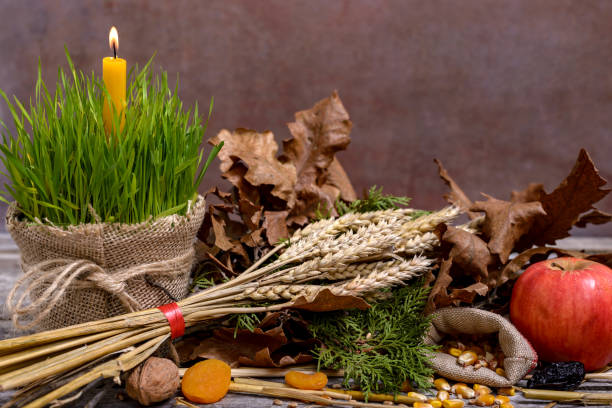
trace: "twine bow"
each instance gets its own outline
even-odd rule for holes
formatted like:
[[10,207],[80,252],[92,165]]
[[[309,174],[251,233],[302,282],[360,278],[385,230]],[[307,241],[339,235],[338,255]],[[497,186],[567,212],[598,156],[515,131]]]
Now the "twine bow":
[[[167,275],[169,270],[175,270],[183,271],[190,266],[193,259],[194,249],[190,248],[186,253],[174,258],[152,263],[139,265],[120,271],[109,273],[99,265],[89,260],[61,259],[46,260],[31,266],[23,265],[25,275],[18,280],[8,295],[6,305],[11,315],[15,326],[22,329],[32,328],[45,318],[62,299],[67,290],[97,288],[105,291],[112,295],[121,302],[128,312],[136,311],[141,309],[140,305],[127,291],[127,281],[142,276],[162,273]],[[29,322],[23,324],[24,319]],[[25,302],[30,299],[29,303]]]

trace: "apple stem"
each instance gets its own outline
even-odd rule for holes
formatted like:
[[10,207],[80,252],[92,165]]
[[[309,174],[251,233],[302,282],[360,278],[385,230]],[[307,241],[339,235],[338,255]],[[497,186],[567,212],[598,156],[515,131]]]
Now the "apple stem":
[[565,269],[560,265],[554,262],[551,265],[558,268],[562,271],[565,271]]

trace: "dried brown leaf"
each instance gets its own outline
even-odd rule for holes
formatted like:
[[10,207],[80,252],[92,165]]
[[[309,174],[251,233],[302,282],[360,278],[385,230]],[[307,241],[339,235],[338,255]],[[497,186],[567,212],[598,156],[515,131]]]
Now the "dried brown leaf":
[[263,213],[263,206],[255,204],[248,199],[244,198],[240,198],[238,202],[238,206],[241,217],[243,221],[247,228],[251,230],[255,230],[259,228]]
[[488,277],[488,268],[494,261],[486,242],[475,235],[462,229],[451,226],[440,227],[440,239],[444,247],[445,245],[451,246],[447,256],[453,260],[453,264],[459,267],[467,274],[474,276],[479,281]]
[[484,296],[489,292],[489,287],[485,284],[481,282],[478,282],[463,288],[452,289],[450,296],[451,301],[454,305],[458,306],[462,303],[467,303],[472,304],[477,294],[478,295]]
[[279,367],[312,361],[312,356],[309,352],[320,342],[312,338],[307,328],[307,322],[295,311],[284,310],[280,312],[268,313],[254,331],[244,329],[236,331],[230,328],[216,330],[212,336],[208,336],[202,340],[195,335],[185,337],[178,342],[177,347],[181,362],[191,361],[199,357],[220,359],[233,366],[244,365],[264,367]]
[[586,259],[603,264],[611,268],[612,268],[612,253],[606,253],[602,254],[596,254],[588,256]]
[[278,146],[271,131],[260,133],[253,130],[243,129],[238,129],[233,132],[222,130],[214,137],[210,139],[209,143],[216,145],[223,141],[224,145],[218,156],[221,161],[220,169],[225,177],[236,186],[240,183],[232,172],[231,179],[226,172],[230,171],[236,162],[242,161],[248,168],[243,178],[254,187],[268,185],[272,186],[271,195],[286,202],[287,207],[292,208],[295,202],[295,193],[294,188],[296,181],[296,171],[295,166],[289,163],[281,163],[277,158]]
[[239,363],[242,365],[258,367],[274,367],[278,368],[298,364],[302,364],[307,363],[313,360],[313,356],[308,353],[299,352],[294,356],[282,353],[283,352],[271,354],[270,349],[269,348],[265,348],[258,351],[253,358],[251,358],[244,356],[239,357]]
[[208,200],[209,196],[215,196],[222,200],[224,202],[228,204],[232,204],[233,203],[232,198],[232,194],[228,192],[221,191],[219,188],[215,186],[210,189],[205,193],[205,196]]
[[455,205],[468,215],[472,219],[479,217],[477,213],[470,211],[473,203],[447,172],[440,160],[434,158],[434,161],[438,166],[440,178],[445,182],[450,189],[449,193],[444,195],[444,198],[451,204]]
[[239,330],[234,337],[235,330],[230,328],[221,329],[215,330],[214,335],[200,342],[190,356],[192,360],[198,357],[203,358],[214,358],[225,362],[233,367],[238,367],[240,357],[246,357],[253,359],[260,350],[267,349],[274,351],[278,349],[283,345],[287,343],[287,339],[283,331],[281,326],[265,331],[257,328],[252,332],[248,330]]
[[607,213],[599,210],[595,209],[588,213],[581,216],[579,220],[576,222],[575,226],[583,228],[587,226],[587,224],[601,225],[612,221],[612,214]]
[[340,198],[345,201],[351,202],[357,200],[357,195],[347,174],[337,157],[334,157],[334,159],[329,166],[327,170],[327,185],[335,187],[339,190]]
[[351,309],[357,309],[364,310],[370,307],[368,303],[360,297],[352,296],[340,296],[333,294],[329,289],[325,288],[320,290],[313,296],[301,296],[295,299],[289,307],[296,309],[305,310],[316,312],[321,312]]
[[545,214],[540,202],[530,202],[526,203],[502,201],[487,195],[483,194],[489,200],[476,202],[471,208],[472,211],[484,211],[486,215],[483,226],[483,233],[489,239],[488,246],[492,254],[498,254],[502,263],[506,263],[510,254],[521,237],[529,231],[537,217]]
[[550,254],[554,253],[560,256],[569,256],[582,258],[586,256],[585,254],[575,251],[564,250],[559,248],[549,247],[535,247],[522,252],[503,267],[499,280],[499,284],[503,284],[509,280],[514,279],[518,276],[518,272],[528,264],[547,259]]
[[225,220],[220,216],[211,213],[211,221],[215,239],[214,245],[222,250],[227,251],[233,248],[234,246],[229,237],[227,236],[225,228],[226,226]]
[[287,227],[287,217],[290,211],[264,211],[264,217],[263,228],[265,229],[268,242],[271,245],[275,245],[282,239],[288,238],[289,234]]
[[526,189],[521,191],[513,191],[511,194],[511,202],[527,202],[540,201],[541,198],[545,193],[543,185],[538,183],[530,183]]
[[593,209],[593,204],[599,201],[608,194],[610,190],[600,188],[606,184],[606,180],[602,178],[587,152],[582,148],[571,172],[561,184],[550,194],[543,194],[540,200],[546,215],[537,217],[526,239],[529,244],[541,245],[554,244],[556,240],[569,236],[569,231],[583,213]]
[[244,199],[248,200],[252,203],[256,204],[260,203],[261,199],[260,190],[246,181],[245,176],[248,171],[247,166],[241,162],[237,162],[228,170],[221,175],[225,178],[235,187],[237,194],[236,194],[239,199]]
[[452,303],[447,290],[453,280],[452,276],[450,275],[450,271],[453,261],[452,259],[444,259],[442,262],[432,288],[429,295],[425,313],[431,313],[438,307],[443,307],[448,306]]
[[240,238],[240,242],[252,248],[261,247],[265,245],[265,241],[263,237],[264,230],[263,228],[259,228],[251,232],[245,234]]
[[[331,96],[316,103],[313,108],[295,113],[295,122],[287,124],[293,138],[283,141],[283,154],[280,159],[286,165],[293,165],[297,172],[297,182],[295,183],[296,203],[292,213],[298,215],[306,215],[312,219],[315,215],[315,211],[322,202],[331,210],[338,195],[330,196],[330,190],[321,188],[328,183],[328,172],[337,152],[345,149],[350,142],[350,133],[352,126],[349,116],[335,90]],[[346,184],[347,178],[340,183],[336,179],[335,184]],[[338,193],[343,189],[336,185]],[[338,176],[338,168],[334,174]]]

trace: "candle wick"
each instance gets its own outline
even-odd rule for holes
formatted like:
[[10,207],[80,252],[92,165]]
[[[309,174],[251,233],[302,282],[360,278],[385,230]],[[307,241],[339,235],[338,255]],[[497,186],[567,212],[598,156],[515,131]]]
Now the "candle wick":
[[113,49],[114,57],[116,60],[117,56],[117,49],[115,44],[113,42]]

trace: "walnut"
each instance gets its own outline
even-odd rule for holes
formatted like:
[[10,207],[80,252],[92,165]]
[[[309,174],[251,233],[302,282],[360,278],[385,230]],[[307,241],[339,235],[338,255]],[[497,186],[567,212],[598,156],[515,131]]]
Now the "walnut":
[[155,357],[150,357],[145,362],[134,369],[129,375],[126,384],[126,390],[128,395],[143,405],[147,406],[167,399],[173,396],[179,386],[180,382],[179,370],[175,363],[168,359]]

